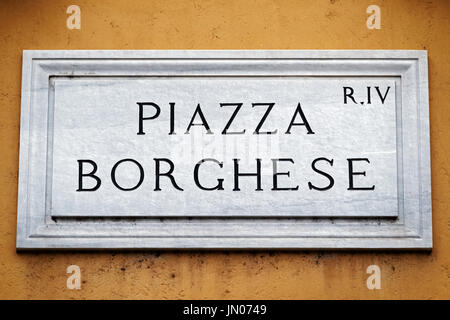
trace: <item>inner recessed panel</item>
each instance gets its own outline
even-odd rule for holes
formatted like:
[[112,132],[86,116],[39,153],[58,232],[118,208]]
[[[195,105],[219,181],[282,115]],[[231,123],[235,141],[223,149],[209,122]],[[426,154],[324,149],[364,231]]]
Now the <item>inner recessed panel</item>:
[[393,217],[398,216],[395,78],[345,77],[77,77],[72,78],[54,77],[50,101],[53,114],[53,137],[49,139],[53,154],[48,166],[52,177],[49,181],[50,211],[52,216],[123,217],[191,216],[254,217],[268,216],[297,217]]

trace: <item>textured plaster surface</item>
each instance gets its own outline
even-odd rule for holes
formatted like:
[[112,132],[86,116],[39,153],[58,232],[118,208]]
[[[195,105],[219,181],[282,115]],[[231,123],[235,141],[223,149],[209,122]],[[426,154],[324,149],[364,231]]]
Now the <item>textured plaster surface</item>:
[[[287,1],[141,1],[0,1],[0,56],[2,76],[0,80],[0,147],[2,158],[0,175],[0,299],[25,298],[35,299],[74,298],[193,298],[244,299],[363,298],[372,299],[389,298],[421,298],[425,299],[450,298],[450,222],[449,218],[450,192],[450,114],[449,109],[450,85],[448,53],[450,49],[450,2],[446,1]],[[432,253],[396,252],[342,252],[300,251],[222,252],[212,251],[89,252],[15,253],[21,71],[22,49],[427,49],[429,58],[433,223],[434,247]],[[365,24],[367,6],[376,3],[382,8],[382,30],[368,30]],[[80,265],[82,275],[82,290],[66,289],[66,267],[72,264]],[[65,9],[72,4],[81,6],[82,30],[67,30]],[[366,289],[366,267],[375,263],[381,267],[382,290]]]

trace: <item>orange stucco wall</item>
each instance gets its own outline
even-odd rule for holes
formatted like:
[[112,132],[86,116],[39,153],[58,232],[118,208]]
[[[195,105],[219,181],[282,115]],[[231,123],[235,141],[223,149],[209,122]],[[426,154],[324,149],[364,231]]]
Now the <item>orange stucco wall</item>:
[[[450,145],[450,40],[450,1],[368,0],[327,0],[313,1],[291,0],[191,0],[87,1],[83,0],[59,1],[13,1],[0,0],[0,154],[0,298],[152,298],[156,299],[175,298],[295,299],[312,298],[433,298],[450,298]],[[431,253],[419,252],[284,252],[272,251],[250,252],[191,251],[87,252],[46,252],[16,253],[15,246],[22,49],[426,49],[429,53],[429,68],[434,248]],[[66,289],[66,267],[72,264],[80,265],[82,273],[82,290]],[[371,3],[381,6],[382,30],[369,30],[366,26],[366,9]],[[367,290],[365,269],[372,264],[381,266],[382,290]],[[66,25],[66,9],[71,3],[81,6],[81,30],[67,30]]]

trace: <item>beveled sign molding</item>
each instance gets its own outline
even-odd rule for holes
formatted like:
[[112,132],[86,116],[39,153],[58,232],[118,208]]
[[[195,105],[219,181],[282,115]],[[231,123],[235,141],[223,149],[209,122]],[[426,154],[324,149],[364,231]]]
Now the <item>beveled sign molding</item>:
[[[357,51],[337,50],[324,51],[270,50],[226,51],[54,51],[24,50],[23,55],[17,236],[17,249],[214,248],[347,249],[432,249],[432,237],[427,51],[377,50]],[[78,153],[80,139],[74,138],[68,146],[67,140],[86,119],[74,112],[74,100],[85,93],[79,114],[88,114],[105,107],[98,104],[106,98],[95,87],[101,80],[104,87],[123,99],[122,89],[131,94],[139,93],[139,85],[145,86],[147,92],[153,88],[195,88],[201,79],[207,93],[212,79],[220,79],[220,89],[232,96],[236,85],[244,86],[250,96],[256,91],[271,91],[254,81],[262,78],[267,83],[280,80],[285,87],[300,84],[321,87],[320,81],[370,84],[378,79],[392,87],[392,108],[379,125],[388,128],[389,119],[395,131],[394,137],[384,137],[386,146],[393,145],[396,150],[378,149],[375,156],[390,158],[379,164],[390,167],[396,178],[380,182],[389,192],[385,200],[380,192],[375,200],[366,196],[358,205],[347,199],[338,204],[324,198],[319,201],[303,202],[291,207],[279,200],[291,199],[285,192],[278,198],[267,198],[267,206],[260,212],[245,202],[245,194],[238,205],[231,209],[214,197],[212,201],[200,199],[188,209],[174,199],[158,204],[152,202],[139,206],[120,198],[109,200],[97,198],[93,192],[80,195],[68,182],[74,175],[60,171],[71,152]],[[218,212],[202,211],[202,205],[222,204]],[[131,102],[135,111],[141,96],[137,97]],[[96,128],[92,125],[85,125],[89,135]],[[153,210],[142,212],[146,205],[152,205]],[[160,100],[166,100],[161,90]],[[336,104],[332,100],[327,106]]]

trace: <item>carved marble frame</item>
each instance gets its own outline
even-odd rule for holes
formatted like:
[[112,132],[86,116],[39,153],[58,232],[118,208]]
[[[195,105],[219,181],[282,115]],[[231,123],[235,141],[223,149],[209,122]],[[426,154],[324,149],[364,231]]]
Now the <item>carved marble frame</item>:
[[[23,63],[20,137],[19,184],[18,192],[17,249],[142,249],[146,248],[251,249],[275,248],[280,249],[432,249],[432,226],[427,52],[408,50],[255,50],[185,51],[145,50],[141,51],[23,50]],[[313,76],[396,77],[398,175],[399,211],[397,218],[257,218],[107,218],[53,218],[49,212],[51,176],[46,173],[51,169],[52,135],[51,81],[53,77],[112,76],[238,76],[242,75],[265,76]]]

